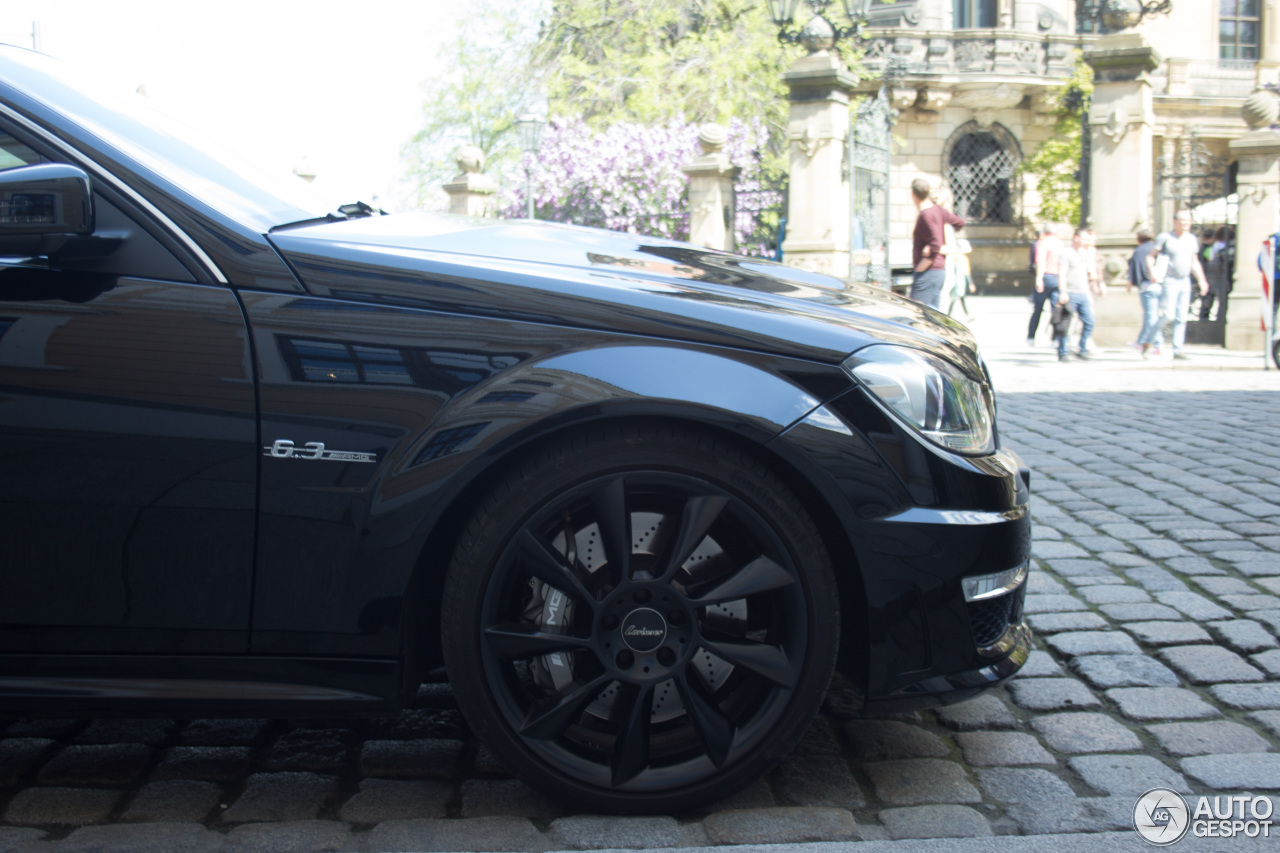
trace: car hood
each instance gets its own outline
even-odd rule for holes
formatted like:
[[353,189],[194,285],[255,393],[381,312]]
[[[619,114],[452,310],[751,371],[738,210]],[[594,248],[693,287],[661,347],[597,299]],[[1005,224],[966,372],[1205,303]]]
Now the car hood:
[[600,330],[755,350],[835,364],[864,346],[876,343],[898,343],[934,351],[980,375],[974,341],[967,329],[947,316],[884,290],[769,262],[660,239],[560,224],[414,213],[281,228],[268,235],[311,294]]

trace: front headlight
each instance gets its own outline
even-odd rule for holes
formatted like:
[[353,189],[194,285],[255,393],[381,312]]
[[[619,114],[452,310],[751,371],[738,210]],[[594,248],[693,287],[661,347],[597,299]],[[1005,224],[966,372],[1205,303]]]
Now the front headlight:
[[968,455],[985,455],[994,451],[993,400],[988,386],[972,378],[951,363],[921,351],[892,345],[875,345],[863,349],[846,359],[842,366],[881,403],[931,441],[949,450]]

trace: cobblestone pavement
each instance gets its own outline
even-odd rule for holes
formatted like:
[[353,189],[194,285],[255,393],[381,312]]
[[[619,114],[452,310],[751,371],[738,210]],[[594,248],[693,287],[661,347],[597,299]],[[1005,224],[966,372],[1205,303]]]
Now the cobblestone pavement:
[[471,737],[445,684],[424,685],[419,708],[379,721],[195,720],[24,720],[0,723],[0,851],[546,850],[1093,832],[1129,829],[1134,796],[1160,784],[1194,793],[1280,791],[1280,395],[1280,373],[1205,350],[1190,369],[1143,365],[1128,351],[1101,352],[1094,361],[1059,364],[1046,349],[1019,346],[1024,304],[974,299],[982,318],[975,323],[998,385],[1003,436],[1034,469],[1035,564],[1026,605],[1038,647],[1018,679],[978,700],[941,710],[876,719],[854,718],[841,683],[834,684],[822,713],[795,753],[767,778],[705,812],[646,818],[604,818],[572,813],[513,779]]

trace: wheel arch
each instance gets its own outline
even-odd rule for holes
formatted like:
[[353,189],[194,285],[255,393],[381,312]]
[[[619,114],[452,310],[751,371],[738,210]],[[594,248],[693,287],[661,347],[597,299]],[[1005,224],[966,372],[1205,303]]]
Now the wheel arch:
[[852,677],[858,688],[865,688],[867,643],[862,633],[847,629],[852,625],[865,625],[866,599],[858,559],[831,496],[824,494],[801,468],[802,462],[782,452],[779,444],[769,442],[776,435],[755,425],[722,418],[707,419],[705,411],[640,412],[623,405],[601,408],[589,417],[567,421],[518,441],[507,442],[450,500],[429,531],[413,572],[405,601],[404,692],[410,697],[427,674],[443,664],[440,634],[440,617],[443,601],[443,576],[432,577],[434,566],[446,565],[457,547],[465,525],[487,494],[507,476],[514,460],[610,426],[646,426],[662,429],[692,430],[732,444],[762,462],[787,485],[816,524],[834,566],[840,598],[841,626],[838,671]]

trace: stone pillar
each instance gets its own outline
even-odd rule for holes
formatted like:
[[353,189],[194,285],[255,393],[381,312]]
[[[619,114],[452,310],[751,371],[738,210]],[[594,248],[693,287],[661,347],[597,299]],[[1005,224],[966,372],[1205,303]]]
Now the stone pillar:
[[1256,258],[1265,239],[1280,230],[1280,209],[1277,196],[1280,185],[1280,135],[1267,127],[1280,115],[1280,106],[1275,95],[1268,91],[1258,91],[1247,99],[1241,113],[1252,130],[1229,144],[1237,163],[1237,187],[1239,201],[1233,290],[1228,299],[1226,318],[1226,347],[1232,349],[1262,351],[1266,342],[1261,326],[1261,281]]
[[443,187],[450,199],[449,213],[473,216],[487,216],[493,213],[493,199],[498,187],[493,179],[482,173],[485,161],[485,155],[477,146],[467,145],[458,150],[456,157],[459,173]]
[[734,184],[741,169],[733,166],[722,150],[727,140],[726,130],[717,124],[705,124],[700,127],[698,141],[703,154],[682,168],[689,179],[688,190],[690,214],[690,242],[697,245],[731,252],[736,247],[732,225],[735,213]]
[[790,165],[786,237],[783,244],[784,262],[795,267],[845,278],[849,271],[849,189],[844,171],[844,148],[850,125],[849,101],[858,79],[837,58],[823,51],[798,60],[784,77],[790,91],[790,116],[788,126]]
[[1261,56],[1255,66],[1257,87],[1280,84],[1280,34],[1277,30],[1277,0],[1264,0],[1262,11],[1262,35],[1260,49]]
[[1091,209],[1088,223],[1095,231],[1105,294],[1095,303],[1096,327],[1094,336],[1099,346],[1119,346],[1134,338],[1141,320],[1140,306],[1136,298],[1126,299],[1122,287],[1127,281],[1127,261],[1136,246],[1135,232],[1150,221],[1153,198],[1153,101],[1149,73],[1160,66],[1160,57],[1139,33],[1122,33],[1099,38],[1083,55],[1094,72],[1094,91],[1087,130],[1091,140],[1090,186]]

